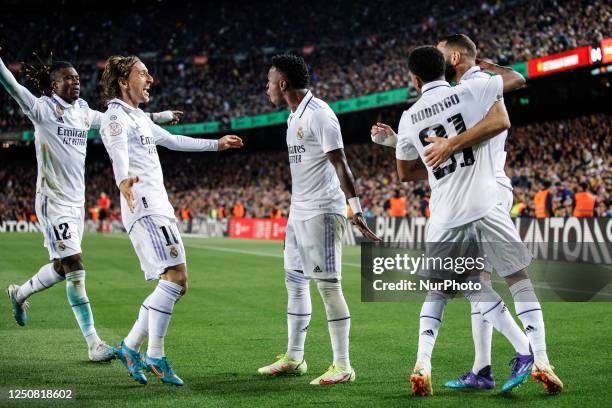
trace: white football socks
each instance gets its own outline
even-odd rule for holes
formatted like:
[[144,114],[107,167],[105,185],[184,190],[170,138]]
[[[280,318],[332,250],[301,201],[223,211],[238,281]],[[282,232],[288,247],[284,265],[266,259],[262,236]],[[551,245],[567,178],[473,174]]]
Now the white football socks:
[[153,295],[149,295],[143,302],[140,308],[138,318],[134,324],[128,335],[124,340],[126,346],[133,350],[138,351],[148,333],[149,322],[148,321],[148,304],[149,298]]
[[349,349],[350,316],[348,307],[344,298],[340,282],[333,282],[317,280],[316,283],[324,303],[326,312],[333,353],[333,363],[336,367],[345,368],[350,368]]
[[431,372],[431,359],[436,340],[443,317],[444,308],[450,298],[449,295],[440,291],[428,291],[420,313],[419,336],[417,355],[417,364]]
[[34,293],[42,291],[49,288],[64,279],[64,277],[60,275],[54,270],[53,263],[49,263],[41,267],[37,273],[28,281],[21,285],[17,293],[16,298],[17,302],[22,303]]
[[286,355],[293,360],[302,361],[304,357],[304,346],[311,317],[312,310],[308,279],[304,277],[302,273],[290,270],[285,270],[285,282],[288,296],[287,311],[288,343]]
[[148,328],[149,338],[147,350],[147,356],[154,358],[160,358],[165,356],[164,347],[164,338],[166,335],[172,314],[174,305],[180,298],[183,287],[170,281],[160,280],[157,286],[148,299]]
[[470,303],[471,307],[471,323],[475,354],[472,372],[476,374],[485,367],[491,365],[491,350],[493,327],[489,322],[483,319],[479,310],[474,303]]
[[515,310],[517,316],[521,321],[530,344],[535,358],[547,364],[549,364],[546,348],[545,332],[545,328],[541,306],[534,291],[533,286],[530,279],[525,279],[516,283],[509,288],[514,300]]
[[509,312],[501,297],[495,291],[491,286],[485,283],[481,285],[481,290],[464,291],[464,296],[481,312],[482,318],[491,323],[495,329],[505,336],[519,355],[530,355],[529,342],[525,334],[521,330]]
[[90,349],[94,347],[102,341],[98,336],[95,328],[93,316],[85,288],[85,270],[72,271],[66,274],[66,287],[67,297],[79,326],[86,341]]

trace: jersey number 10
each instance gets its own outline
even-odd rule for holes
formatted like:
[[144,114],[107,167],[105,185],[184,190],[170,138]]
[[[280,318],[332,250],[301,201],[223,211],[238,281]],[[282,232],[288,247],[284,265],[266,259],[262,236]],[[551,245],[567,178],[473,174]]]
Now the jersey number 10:
[[[419,132],[419,138],[424,148],[431,143],[424,140],[429,137],[431,132],[434,132],[437,137],[449,138],[442,124],[435,124],[424,129]],[[451,163],[445,166],[439,167],[433,170],[433,173],[436,179],[440,179],[456,170],[457,164],[457,160],[453,155],[450,156]],[[456,131],[457,135],[467,130],[462,115],[459,113],[448,118],[447,122],[452,123]],[[471,147],[468,147],[462,150],[463,161],[460,164],[461,167],[472,166],[475,161],[473,151]]]

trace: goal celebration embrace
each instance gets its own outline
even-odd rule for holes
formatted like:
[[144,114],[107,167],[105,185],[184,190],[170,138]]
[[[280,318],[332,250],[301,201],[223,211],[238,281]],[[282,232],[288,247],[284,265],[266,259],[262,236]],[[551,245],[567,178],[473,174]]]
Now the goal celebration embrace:
[[402,406],[413,403],[495,405],[601,406],[606,400],[612,290],[612,86],[612,7],[606,2],[469,2],[461,5],[444,1],[399,4],[389,1],[297,4],[260,2],[228,4],[134,0],[86,7],[75,1],[3,1],[7,15],[0,18],[0,266],[5,299],[1,319],[0,400],[27,405],[51,398],[58,405],[241,406],[315,405]]

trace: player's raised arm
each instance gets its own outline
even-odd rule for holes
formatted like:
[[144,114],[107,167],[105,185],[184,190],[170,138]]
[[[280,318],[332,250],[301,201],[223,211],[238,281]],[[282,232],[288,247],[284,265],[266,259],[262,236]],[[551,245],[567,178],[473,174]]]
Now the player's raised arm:
[[[168,110],[163,112],[147,113],[147,114],[152,121],[157,124],[167,124],[171,125],[176,124],[180,121],[180,117],[183,115],[183,111],[176,111]],[[99,129],[101,126],[101,117],[103,113],[96,110],[89,109],[89,119],[92,129]]]
[[221,151],[232,148],[239,148],[243,146],[242,139],[234,135],[228,135],[224,136],[218,140],[194,138],[180,135],[174,135],[157,125],[151,125],[156,143],[171,150],[182,151]]
[[[0,82],[7,91],[17,102],[22,110],[26,114],[32,110],[35,104],[37,98],[26,88],[17,81],[0,57]],[[0,52],[2,49],[0,46]]]
[[511,68],[498,65],[492,62],[477,58],[476,59],[476,64],[484,71],[494,73],[501,76],[503,83],[503,92],[506,93],[523,87],[526,85],[526,81],[522,74],[516,71]]
[[372,126],[371,131],[371,138],[374,143],[389,147],[395,148],[398,140],[397,135],[390,126],[380,122],[378,122]]
[[157,124],[166,124],[173,125],[179,122],[181,117],[184,113],[181,111],[176,111],[168,110],[160,112],[152,113],[147,113],[152,121]]
[[473,127],[452,138],[429,137],[424,139],[432,145],[425,151],[426,165],[435,168],[441,165],[453,154],[466,148],[474,146],[494,137],[501,132],[510,128],[511,124],[504,102],[502,100],[495,102],[485,117]]

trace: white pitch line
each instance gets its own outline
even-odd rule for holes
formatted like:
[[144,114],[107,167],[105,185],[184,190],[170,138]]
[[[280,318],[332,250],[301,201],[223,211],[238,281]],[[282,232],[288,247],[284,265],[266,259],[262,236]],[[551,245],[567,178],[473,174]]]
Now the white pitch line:
[[[187,246],[196,248],[214,250],[222,252],[235,253],[245,254],[257,256],[279,258],[283,258],[284,255],[258,251],[242,250],[231,248],[208,245],[189,244],[183,243]],[[343,265],[359,268],[362,266],[360,264],[347,262],[342,262]]]
[[[283,258],[283,255],[272,253],[258,251],[242,250],[225,247],[222,247],[210,245],[206,245],[188,244],[184,242],[184,246],[190,247],[220,251],[221,252],[235,253],[246,254],[256,256],[279,258]],[[591,293],[593,292],[579,290],[568,288],[553,288],[548,285],[542,285],[536,283],[532,285],[537,289],[560,290],[577,293]],[[361,264],[346,262],[342,262],[343,265],[352,267],[361,268]],[[600,296],[612,298],[612,294],[608,294],[607,292],[599,293]],[[498,283],[503,283],[506,281],[496,278],[498,279],[492,279],[493,282]],[[110,237],[116,237],[111,234]]]

